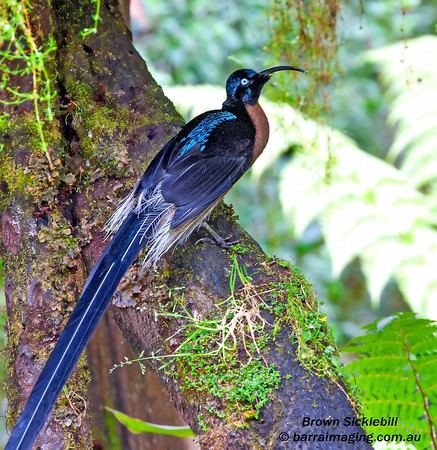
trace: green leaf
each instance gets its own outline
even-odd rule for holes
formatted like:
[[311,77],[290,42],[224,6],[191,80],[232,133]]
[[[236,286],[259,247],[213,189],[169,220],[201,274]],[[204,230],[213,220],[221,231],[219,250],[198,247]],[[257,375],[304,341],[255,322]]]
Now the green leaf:
[[167,435],[175,437],[184,438],[196,436],[188,426],[178,426],[160,425],[142,421],[141,419],[133,418],[119,411],[106,407],[106,409],[112,413],[120,423],[124,425],[133,433],[153,433],[163,435]]
[[435,438],[437,415],[437,387],[434,376],[437,372],[437,323],[429,320],[416,318],[413,313],[400,313],[396,315],[375,322],[366,327],[369,332],[354,339],[342,351],[354,353],[359,357],[345,367],[345,371],[357,386],[357,395],[362,405],[362,415],[368,417],[398,417],[398,423],[394,427],[372,426],[366,429],[367,433],[400,434],[421,434],[421,441],[414,443],[416,449],[428,449],[437,443]]

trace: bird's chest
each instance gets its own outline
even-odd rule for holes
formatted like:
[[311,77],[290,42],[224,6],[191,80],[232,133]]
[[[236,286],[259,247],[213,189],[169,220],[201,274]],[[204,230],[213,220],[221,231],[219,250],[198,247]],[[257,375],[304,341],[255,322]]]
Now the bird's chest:
[[264,149],[268,141],[269,137],[269,124],[266,115],[261,107],[258,103],[255,105],[245,105],[249,116],[255,128],[255,138],[253,154],[252,163],[258,158]]

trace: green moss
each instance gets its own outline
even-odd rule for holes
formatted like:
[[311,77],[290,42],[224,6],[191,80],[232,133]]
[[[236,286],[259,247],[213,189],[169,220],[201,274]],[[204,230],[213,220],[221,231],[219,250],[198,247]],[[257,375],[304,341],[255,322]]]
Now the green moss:
[[86,108],[88,106],[84,102],[88,101],[92,101],[92,90],[89,84],[82,81],[78,78],[73,78],[69,84],[68,88],[70,93],[71,93],[72,99],[75,103],[76,108],[79,108],[79,112],[82,108]]
[[207,432],[209,429],[207,423],[206,423],[204,415],[201,413],[200,412],[197,416],[197,423],[201,430],[205,432]]
[[207,410],[210,414],[214,414],[216,416],[221,419],[225,419],[227,416],[225,412],[223,411],[218,410],[216,406],[215,405],[212,405],[208,406]]
[[[153,105],[154,109],[153,123],[168,123],[173,124],[175,120],[179,121],[181,126],[184,123],[182,117],[177,113],[175,111],[173,104],[164,95],[161,87],[156,84],[148,85],[148,89],[144,91],[144,99],[147,104]],[[145,116],[141,118],[141,124],[146,125],[150,124],[150,120]]]
[[[66,280],[65,276],[71,274],[71,268],[77,264],[75,258],[80,252],[79,240],[73,234],[71,225],[67,221],[59,212],[52,212],[50,225],[41,227],[38,232],[37,236],[38,242],[45,244],[49,251],[51,256],[50,261],[44,262],[39,261],[38,265],[46,271],[47,287],[50,287],[53,282]],[[74,300],[74,292],[72,297]]]
[[327,318],[319,310],[318,305],[313,295],[311,287],[302,274],[297,268],[291,267],[292,274],[288,279],[270,284],[274,290],[271,305],[275,318],[272,334],[275,338],[286,327],[291,328],[290,340],[296,347],[296,356],[303,367],[318,376],[336,380],[339,375],[339,365],[338,350],[335,344],[331,330],[327,327]]
[[[180,378],[181,388],[196,395],[205,396],[205,402],[208,406],[208,412],[221,419],[225,418],[236,426],[246,426],[248,420],[258,419],[262,408],[268,403],[270,394],[281,384],[281,376],[275,365],[266,363],[260,353],[272,340],[267,330],[266,322],[259,313],[259,308],[255,288],[244,267],[239,266],[236,255],[234,254],[229,283],[231,294],[228,298],[217,303],[218,311],[211,317],[202,320],[194,319],[187,308],[183,290],[172,290],[169,295],[170,301],[162,306],[172,312],[161,312],[158,316],[184,319],[184,340],[173,354],[173,376]],[[170,367],[164,363],[164,367]]]
[[[51,168],[40,147],[40,137],[33,112],[14,117],[8,121],[8,126],[15,131],[5,142],[1,148],[0,171],[0,179],[7,184],[0,191],[0,207],[4,207],[11,203],[13,197],[17,195],[23,195],[31,199],[34,204],[43,201],[50,203],[56,195],[58,191],[57,183],[63,171],[59,157],[53,158]],[[44,121],[43,129],[47,144],[52,152],[52,157],[57,154],[54,150],[59,148],[61,137],[58,120]],[[13,157],[19,153],[23,161],[18,164]]]
[[0,113],[0,134],[3,135],[7,134],[8,133],[10,129],[9,120],[10,115],[6,113]]
[[93,167],[98,167],[103,171],[102,174],[113,174],[116,170],[122,158],[127,156],[125,149],[116,138],[121,136],[125,131],[128,125],[129,112],[127,108],[113,108],[104,105],[91,108],[83,115],[82,125],[85,129],[86,133],[81,140],[81,147],[83,156],[88,160]]
[[[289,334],[291,343],[295,346],[297,358],[303,367],[317,376],[327,378],[337,383],[340,376],[340,364],[336,347],[325,316],[320,313],[310,285],[297,268],[291,268],[292,274],[262,287],[254,286],[244,267],[240,267],[234,254],[233,259],[233,268],[230,275],[231,299],[218,304],[222,307],[219,323],[232,323],[233,318],[242,311],[240,307],[256,294],[264,297],[264,301],[258,304],[259,309],[263,309],[273,316],[273,327],[263,327],[261,318],[254,316],[251,325],[255,333],[253,337],[242,342],[242,331],[231,330],[237,342],[233,347],[230,342],[219,341],[216,335],[218,329],[213,319],[187,326],[186,339],[178,352],[183,356],[178,359],[178,369],[185,389],[205,393],[223,401],[229,414],[243,418],[242,423],[247,419],[258,418],[260,410],[268,401],[268,395],[279,386],[281,379],[276,367],[266,365],[259,355],[260,350],[268,350],[280,333],[285,331]],[[217,346],[225,347],[221,359],[217,351]],[[266,268],[277,266],[276,262],[271,262]],[[238,306],[229,309],[230,303]],[[243,362],[249,354],[249,362]],[[241,284],[237,295],[237,284]],[[248,304],[248,311],[254,304]]]
[[231,252],[236,255],[242,255],[246,254],[251,251],[240,242],[238,242],[238,243],[231,246],[230,249]]
[[34,180],[32,174],[26,171],[24,167],[16,165],[13,159],[8,155],[4,155],[0,162],[0,180],[6,182],[7,186],[7,193],[2,194],[0,190],[0,205],[9,203],[9,197],[21,193],[27,192],[33,184]]
[[[243,365],[236,357],[226,361],[215,358],[199,356],[198,352],[206,352],[208,347],[208,338],[205,342],[199,338],[191,351],[195,352],[192,357],[185,357],[179,364],[179,368],[183,382],[182,386],[183,390],[192,390],[198,393],[204,393],[223,402],[228,419],[233,417],[236,423],[244,424],[247,419],[258,419],[261,409],[269,402],[269,394],[279,387],[281,380],[280,374],[274,365],[268,365],[260,358],[253,359]],[[217,414],[217,410],[211,409],[219,417],[223,418],[224,414]]]
[[[19,404],[18,400],[21,392],[19,388],[20,384],[17,382],[17,375],[15,369],[15,363],[17,356],[17,351],[23,331],[23,324],[21,312],[18,308],[12,307],[8,313],[8,324],[7,328],[8,336],[8,344],[6,348],[6,352],[8,361],[8,380],[12,380],[5,385],[5,390],[8,400],[8,409],[7,422],[10,427],[17,421],[19,410]],[[15,305],[19,304],[22,300],[22,293],[27,291],[29,285],[28,270],[27,263],[31,257],[31,250],[26,239],[24,240],[22,250],[16,255],[6,252],[3,256],[2,254],[5,273],[13,274],[14,278],[14,287],[10,301]],[[30,211],[24,211],[25,215]]]
[[[78,135],[85,167],[81,174],[81,180],[85,187],[90,186],[95,180],[96,168],[99,178],[113,176],[123,177],[129,165],[129,159],[125,142],[130,130],[138,125],[131,123],[132,119],[131,111],[125,106],[117,105],[115,99],[109,96],[100,101],[96,101],[93,89],[90,85],[76,79],[69,82],[67,88],[72,98],[68,115]],[[86,170],[86,167],[94,167],[93,171]]]
[[74,80],[69,87],[69,91],[72,97],[72,113],[73,123],[81,135],[81,146],[84,156],[88,158],[95,157],[99,150],[99,146],[102,142],[113,143],[112,139],[117,132],[122,133],[128,126],[130,110],[126,107],[119,107],[111,97],[106,98],[104,102],[95,102],[92,87],[82,81]]
[[99,106],[94,109],[90,109],[84,118],[83,123],[86,129],[90,130],[94,134],[98,136],[107,134],[108,136],[112,136],[116,130],[123,130],[128,126],[129,110],[125,107],[114,107],[109,104],[107,105]]
[[87,448],[88,436],[82,433],[78,433],[81,423],[81,417],[80,412],[84,411],[87,407],[85,397],[87,391],[87,387],[91,379],[90,375],[87,369],[87,361],[85,353],[80,358],[76,369],[73,374],[64,387],[60,396],[56,403],[55,416],[56,422],[62,426],[64,433],[65,442],[64,444],[65,448]]

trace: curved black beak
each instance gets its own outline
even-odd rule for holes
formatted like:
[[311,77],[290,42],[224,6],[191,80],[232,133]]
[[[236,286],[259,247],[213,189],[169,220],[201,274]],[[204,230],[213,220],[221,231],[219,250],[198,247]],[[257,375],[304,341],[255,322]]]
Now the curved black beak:
[[243,101],[249,104],[254,104],[257,102],[261,92],[263,88],[269,79],[271,74],[275,72],[289,70],[298,71],[303,73],[307,73],[304,69],[294,66],[282,66],[282,65],[266,69],[262,71],[255,73],[250,79],[250,87],[251,87],[249,95],[247,99],[243,99]]
[[264,76],[268,76],[273,73],[278,71],[282,71],[289,70],[298,71],[306,74],[308,72],[307,71],[301,68],[294,66],[287,66],[283,65],[285,66],[277,66],[270,68],[264,70],[260,72],[258,72],[258,75]]

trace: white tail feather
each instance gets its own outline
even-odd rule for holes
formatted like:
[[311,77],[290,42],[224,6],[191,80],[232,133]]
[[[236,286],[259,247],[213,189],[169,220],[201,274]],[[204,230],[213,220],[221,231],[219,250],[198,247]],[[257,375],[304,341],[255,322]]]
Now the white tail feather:
[[150,190],[138,193],[136,188],[129,193],[123,200],[105,226],[105,230],[108,237],[116,232],[124,220],[133,212],[137,213],[139,217],[144,214],[143,222],[138,233],[142,235],[141,240],[145,239],[146,253],[143,262],[143,267],[147,269],[152,267],[156,268],[157,263],[166,252],[172,247],[177,244],[185,241],[191,234],[210,214],[218,202],[218,201],[213,204],[205,211],[201,215],[194,218],[176,228],[171,227],[175,206],[164,199],[161,190],[161,185],[159,184]]
[[135,208],[137,201],[135,197],[136,186],[120,203],[115,211],[111,216],[104,226],[104,230],[106,234],[105,239],[114,234],[133,209]]

